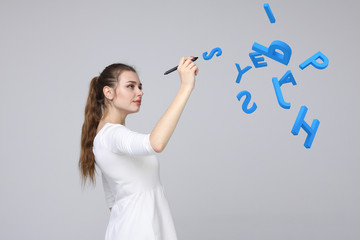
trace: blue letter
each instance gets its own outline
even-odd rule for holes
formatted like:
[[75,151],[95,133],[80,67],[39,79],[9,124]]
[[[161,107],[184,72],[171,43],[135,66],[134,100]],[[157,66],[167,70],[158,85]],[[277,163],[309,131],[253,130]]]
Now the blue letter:
[[[323,54],[319,51],[311,57],[301,64],[299,66],[302,71],[306,67],[311,64],[312,65],[316,68],[319,69],[324,69],[328,66],[329,62],[328,58]],[[323,62],[321,63],[317,62],[316,60],[320,58]]]
[[219,47],[215,48],[211,51],[211,52],[209,56],[206,55],[209,53],[205,52],[204,51],[203,56],[204,60],[208,60],[212,58],[215,53],[218,52],[216,55],[216,56],[220,56],[222,53],[222,52],[221,48],[217,48]]
[[291,104],[284,101],[283,95],[280,87],[284,84],[286,83],[290,83],[290,82],[294,85],[296,85],[296,82],[290,70],[288,70],[285,74],[280,80],[279,82],[275,76],[272,80],[274,87],[277,99],[279,104],[282,108],[289,109],[291,105]]
[[288,70],[285,74],[280,80],[279,82],[280,86],[281,86],[286,83],[290,83],[290,82],[294,85],[296,85],[297,84],[295,80],[291,71],[292,70]]
[[254,58],[257,56],[261,56],[261,54],[257,52],[251,52],[253,53],[249,53],[249,57],[250,57],[253,63],[255,68],[258,68],[267,66],[267,63],[265,62],[259,64],[260,61],[264,61],[264,57]]
[[275,77],[273,78],[272,79],[272,80],[274,87],[277,99],[279,104],[282,108],[289,109],[291,105],[290,103],[285,102],[281,91],[279,82],[277,78]]
[[[285,65],[288,65],[292,52],[290,46],[283,42],[278,40],[274,40],[270,45],[269,48],[267,48],[255,42],[254,43],[252,47],[252,51],[253,50],[268,57]],[[279,50],[283,52],[283,54],[276,52],[276,50]]]
[[237,98],[240,102],[240,100],[245,94],[246,96],[246,97],[243,103],[242,108],[245,113],[250,114],[254,112],[257,108],[257,106],[255,102],[253,104],[251,108],[247,109],[247,107],[249,104],[251,98],[251,94],[247,91],[243,91],[239,93],[238,92]]
[[306,131],[308,135],[305,141],[304,145],[306,148],[310,148],[311,146],[317,131],[320,122],[318,119],[314,119],[312,123],[311,128],[304,120],[307,110],[308,110],[306,106],[302,106],[300,110],[298,115],[291,132],[292,132],[293,135],[298,135],[300,128],[302,128]]
[[273,14],[268,3],[265,3],[264,6],[264,8],[271,23],[275,23],[275,19]]
[[243,74],[247,72],[247,71],[251,69],[251,66],[248,66],[242,70],[241,69],[239,65],[240,64],[235,63],[236,66],[238,71],[238,75],[236,81],[236,83],[240,83],[240,81],[242,77]]

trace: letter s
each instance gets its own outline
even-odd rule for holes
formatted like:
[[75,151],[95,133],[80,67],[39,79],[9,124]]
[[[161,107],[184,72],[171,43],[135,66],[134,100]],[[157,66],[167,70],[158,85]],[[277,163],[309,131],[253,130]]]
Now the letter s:
[[242,108],[245,113],[250,114],[254,112],[257,108],[257,106],[255,102],[253,103],[252,107],[247,109],[247,107],[249,104],[251,98],[251,94],[247,91],[240,91],[242,92],[238,93],[237,98],[240,102],[240,100],[245,94],[246,96],[246,97],[243,103]]
[[204,60],[210,60],[216,52],[219,52],[215,55],[218,56],[219,56],[223,53],[222,52],[221,48],[217,47],[218,48],[214,48],[210,53],[208,57],[207,54],[209,53],[205,52],[204,52],[202,56],[203,56]]

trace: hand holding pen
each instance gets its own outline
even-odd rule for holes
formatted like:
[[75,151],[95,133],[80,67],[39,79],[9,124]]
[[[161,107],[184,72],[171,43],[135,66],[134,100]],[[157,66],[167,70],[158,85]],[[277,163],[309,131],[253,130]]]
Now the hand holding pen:
[[[176,70],[177,70],[177,69],[179,65],[165,72],[164,75],[166,75]],[[198,58],[199,57],[194,57],[193,56],[186,58],[189,59],[190,58],[194,63]],[[195,74],[196,76],[198,72],[198,69]]]
[[184,87],[192,89],[194,89],[195,85],[195,74],[196,76],[199,70],[198,68],[193,61],[194,61],[194,58],[192,57],[182,57],[177,68],[178,71],[180,76],[181,82],[181,86]]

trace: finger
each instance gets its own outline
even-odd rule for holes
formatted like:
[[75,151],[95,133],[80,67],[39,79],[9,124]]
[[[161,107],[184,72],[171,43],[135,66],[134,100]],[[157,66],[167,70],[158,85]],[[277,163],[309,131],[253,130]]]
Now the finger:
[[191,60],[193,58],[187,58],[185,62],[184,63],[184,67],[187,67],[194,62]]
[[191,59],[191,57],[182,57],[184,61],[184,62],[188,60],[189,59]]
[[184,63],[186,59],[184,59],[186,58],[182,56],[179,62],[179,63],[178,67],[182,66]]
[[190,69],[191,69],[195,66],[196,66],[194,62],[192,62],[186,67]]
[[193,61],[191,60],[195,57],[192,56],[190,57],[186,57],[185,60],[188,61]]
[[194,58],[192,57],[181,57],[179,64],[177,69],[181,68],[185,68],[193,61],[190,61]]

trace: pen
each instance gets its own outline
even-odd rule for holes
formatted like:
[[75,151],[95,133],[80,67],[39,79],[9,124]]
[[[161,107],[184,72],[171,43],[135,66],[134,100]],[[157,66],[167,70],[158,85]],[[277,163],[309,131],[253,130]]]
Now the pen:
[[[178,66],[177,64],[177,66],[165,72],[164,75],[166,75],[176,70],[177,70]],[[194,57],[192,60],[193,62],[197,60],[198,58],[199,57]]]

